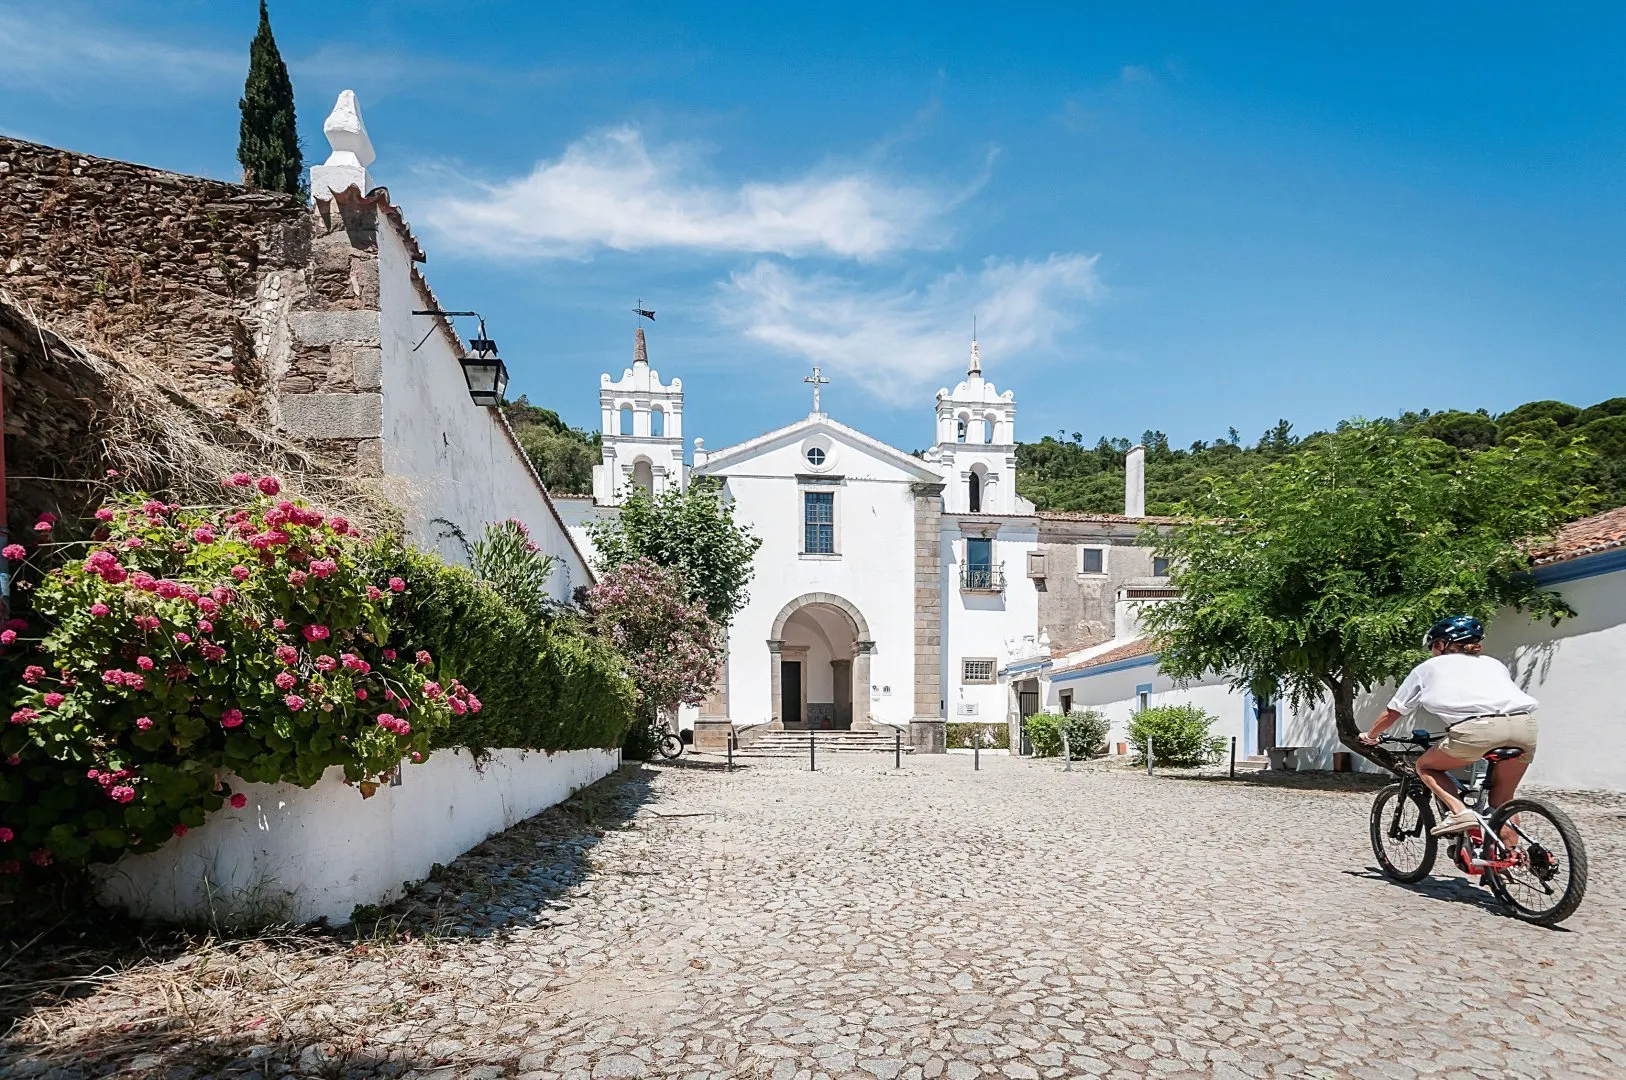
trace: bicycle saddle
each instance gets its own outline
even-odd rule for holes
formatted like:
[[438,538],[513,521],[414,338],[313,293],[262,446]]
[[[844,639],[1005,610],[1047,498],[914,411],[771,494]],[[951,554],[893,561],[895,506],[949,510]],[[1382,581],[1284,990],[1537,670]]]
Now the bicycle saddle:
[[1487,761],[1498,762],[1508,760],[1522,756],[1526,752],[1524,748],[1518,747],[1499,747],[1489,751],[1483,756]]

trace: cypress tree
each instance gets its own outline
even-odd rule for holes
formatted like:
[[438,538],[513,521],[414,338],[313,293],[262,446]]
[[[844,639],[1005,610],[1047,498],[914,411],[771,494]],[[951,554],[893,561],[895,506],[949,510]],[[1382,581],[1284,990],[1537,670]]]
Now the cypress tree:
[[272,34],[265,0],[259,4],[260,21],[250,52],[250,67],[240,105],[241,119],[238,159],[244,169],[244,183],[250,187],[296,194],[305,194],[305,175],[296,124],[293,90],[289,76]]

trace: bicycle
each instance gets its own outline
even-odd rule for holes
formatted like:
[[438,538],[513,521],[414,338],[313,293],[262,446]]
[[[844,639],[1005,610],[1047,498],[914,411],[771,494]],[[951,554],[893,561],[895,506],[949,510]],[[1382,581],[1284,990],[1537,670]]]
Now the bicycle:
[[[1580,833],[1566,812],[1539,799],[1519,796],[1485,814],[1491,777],[1497,763],[1523,755],[1523,748],[1501,746],[1484,755],[1482,764],[1475,762],[1469,783],[1457,781],[1459,796],[1479,821],[1475,828],[1449,836],[1448,859],[1471,878],[1477,875],[1514,917],[1542,926],[1555,926],[1574,913],[1582,902],[1587,884],[1587,855]],[[1400,780],[1377,793],[1370,819],[1371,844],[1383,874],[1396,882],[1412,884],[1427,876],[1436,861],[1439,839],[1430,833],[1444,808],[1417,776],[1413,760],[1404,756],[1397,771]],[[1418,728],[1408,739],[1387,738],[1378,741],[1405,748],[1399,752],[1420,754],[1443,736]],[[1504,831],[1514,835],[1511,843],[1504,839]]]
[[685,745],[680,735],[672,730],[664,724],[656,723],[653,734],[656,750],[664,760],[674,760],[681,756]]

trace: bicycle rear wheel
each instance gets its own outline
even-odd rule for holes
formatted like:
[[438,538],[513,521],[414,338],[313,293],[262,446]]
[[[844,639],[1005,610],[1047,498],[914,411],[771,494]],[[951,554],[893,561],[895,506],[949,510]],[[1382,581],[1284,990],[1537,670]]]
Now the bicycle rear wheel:
[[668,730],[657,734],[657,748],[662,757],[668,760],[676,759],[682,754],[684,745],[681,739],[678,735]]
[[1514,799],[1497,809],[1491,820],[1492,832],[1499,834],[1510,822],[1518,831],[1515,866],[1491,875],[1491,889],[1517,919],[1552,927],[1573,914],[1584,898],[1588,871],[1587,854],[1579,831],[1564,811],[1536,799]]
[[1381,871],[1390,879],[1402,883],[1414,883],[1428,875],[1436,859],[1437,839],[1429,833],[1434,824],[1433,811],[1426,791],[1419,785],[1410,785],[1402,798],[1400,783],[1381,789],[1374,802],[1370,822],[1371,843]]

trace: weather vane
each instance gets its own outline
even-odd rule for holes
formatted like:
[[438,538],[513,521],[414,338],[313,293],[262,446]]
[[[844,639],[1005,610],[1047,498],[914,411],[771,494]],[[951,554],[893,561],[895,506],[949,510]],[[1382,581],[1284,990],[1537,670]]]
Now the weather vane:
[[636,303],[634,310],[635,314],[649,319],[654,322],[656,315],[655,311],[643,309],[641,298],[639,298]]

